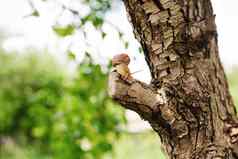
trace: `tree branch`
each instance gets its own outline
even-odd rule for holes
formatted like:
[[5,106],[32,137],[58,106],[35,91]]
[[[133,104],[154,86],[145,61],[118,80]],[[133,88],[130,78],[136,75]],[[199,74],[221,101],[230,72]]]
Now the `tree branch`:
[[[157,88],[152,85],[148,85],[135,79],[129,80],[131,81],[121,79],[120,74],[114,71],[109,74],[109,84],[108,91],[110,96],[124,107],[128,109],[132,110],[138,113],[141,117],[149,122],[152,126],[154,130],[158,132],[167,134],[169,138],[173,137],[174,138],[181,138],[188,135],[188,127],[182,116],[177,112],[176,107],[179,104],[175,98],[169,97],[168,93],[165,88]],[[189,118],[186,118],[187,122],[193,123],[197,121],[190,111],[186,111],[186,116]]]
[[128,81],[121,79],[120,74],[114,71],[110,73],[109,78],[109,87],[108,91],[110,96],[121,104],[126,108],[135,111],[143,117],[143,118],[150,119],[157,106],[166,104],[166,98],[163,90],[157,91],[150,85],[148,85],[144,83],[134,79],[130,81]]

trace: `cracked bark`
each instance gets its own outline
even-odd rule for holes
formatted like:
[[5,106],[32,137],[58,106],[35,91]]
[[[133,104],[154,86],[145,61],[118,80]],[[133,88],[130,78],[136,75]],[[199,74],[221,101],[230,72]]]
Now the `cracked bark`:
[[144,119],[148,121],[161,138],[162,144],[170,159],[233,159],[238,158],[238,122],[235,107],[229,92],[226,77],[218,55],[217,36],[217,32],[215,22],[215,18],[210,0],[124,0],[124,2],[130,21],[134,28],[134,32],[135,36],[142,46],[144,51],[145,57],[150,69],[152,77],[151,85],[147,85],[134,79],[130,82],[122,80],[117,72],[111,72],[109,80],[109,92],[112,97],[126,108],[130,109],[136,112]]

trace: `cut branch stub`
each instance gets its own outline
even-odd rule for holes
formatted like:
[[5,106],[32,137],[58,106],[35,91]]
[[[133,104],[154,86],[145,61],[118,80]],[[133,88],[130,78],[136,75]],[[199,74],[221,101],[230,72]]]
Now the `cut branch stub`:
[[124,106],[125,108],[133,110],[140,114],[142,118],[149,119],[152,117],[152,113],[156,108],[158,106],[166,103],[166,100],[162,93],[157,91],[151,87],[151,86],[137,80],[133,79],[129,81],[123,80],[120,78],[120,74],[114,71],[110,73],[109,78],[109,87],[108,91],[110,96]]

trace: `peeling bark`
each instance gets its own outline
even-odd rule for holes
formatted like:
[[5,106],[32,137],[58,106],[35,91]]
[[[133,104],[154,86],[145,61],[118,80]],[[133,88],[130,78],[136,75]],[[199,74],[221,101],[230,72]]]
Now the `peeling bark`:
[[144,51],[145,57],[150,69],[152,77],[151,85],[147,85],[134,79],[129,82],[121,79],[118,73],[114,72],[110,73],[109,86],[109,91],[111,96],[126,108],[136,111],[139,115],[150,123],[152,127],[159,135],[163,145],[170,159],[233,159],[238,158],[238,123],[234,104],[228,89],[228,85],[222,65],[219,58],[217,42],[217,33],[214,16],[210,0],[123,0],[134,29],[135,36],[142,46]]

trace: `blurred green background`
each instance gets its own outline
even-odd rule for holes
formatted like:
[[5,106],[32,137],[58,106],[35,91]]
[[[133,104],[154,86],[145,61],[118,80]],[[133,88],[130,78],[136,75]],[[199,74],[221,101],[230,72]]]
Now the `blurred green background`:
[[[122,9],[122,3],[117,0],[81,0],[77,2],[86,9],[87,13],[80,13],[81,10],[73,7],[64,3],[60,4],[61,11],[56,23],[50,26],[53,33],[61,40],[65,43],[71,38],[71,42],[64,51],[67,58],[67,62],[63,63],[51,52],[46,49],[27,48],[23,51],[8,51],[2,47],[3,41],[9,37],[8,32],[4,30],[0,31],[0,146],[0,159],[126,159],[165,158],[161,149],[159,137],[150,129],[146,129],[142,131],[132,132],[128,129],[129,122],[124,109],[110,99],[107,95],[107,75],[111,67],[109,60],[101,63],[97,60],[111,50],[103,50],[103,53],[99,52],[96,59],[92,50],[93,46],[87,42],[91,35],[87,28],[94,30],[93,37],[100,36],[101,40],[106,39],[111,30],[103,26],[108,25],[116,31],[116,35],[110,37],[114,39],[118,38],[123,46],[123,51],[130,49],[136,53],[136,57],[142,57],[141,49],[134,46],[130,48],[132,42],[119,26],[112,25],[105,16],[112,8],[112,2],[117,10]],[[238,69],[234,68],[228,74],[230,90],[238,107]],[[30,0],[31,12],[25,17],[30,18],[39,18],[47,12],[38,9],[43,8],[41,5],[48,2],[47,0],[39,0],[43,3],[38,7],[37,3]],[[67,23],[58,21],[66,13],[73,15]],[[85,49],[78,52],[74,50],[72,46],[74,42],[81,47],[86,45]],[[82,33],[84,39],[73,41],[78,32]],[[114,49],[112,53],[118,53],[118,49]],[[73,63],[73,69],[69,69],[69,65]],[[125,28],[132,34],[131,28]],[[112,44],[109,37],[109,42],[106,46]],[[140,69],[144,67],[139,62]],[[95,38],[93,42],[98,42]]]

